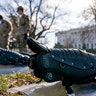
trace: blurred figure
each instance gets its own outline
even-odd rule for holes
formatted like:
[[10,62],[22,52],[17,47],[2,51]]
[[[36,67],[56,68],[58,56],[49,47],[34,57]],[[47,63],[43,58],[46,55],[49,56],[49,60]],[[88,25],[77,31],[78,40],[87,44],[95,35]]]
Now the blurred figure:
[[12,26],[11,25],[8,21],[4,20],[2,15],[0,15],[0,47],[5,48],[3,49],[8,49],[9,47],[9,34],[11,31]]
[[27,50],[27,40],[29,29],[29,20],[28,16],[24,14],[24,10],[22,6],[19,6],[17,9],[17,11],[19,15],[19,21],[18,26],[17,39],[16,37],[19,48],[19,51],[22,52],[26,52]]

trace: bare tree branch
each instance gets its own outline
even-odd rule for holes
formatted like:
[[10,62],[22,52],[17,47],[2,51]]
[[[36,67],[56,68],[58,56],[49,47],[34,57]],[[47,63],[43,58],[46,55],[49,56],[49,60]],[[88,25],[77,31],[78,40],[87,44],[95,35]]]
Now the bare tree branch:
[[[30,31],[30,36],[36,39],[39,39],[42,34],[48,30],[50,30],[51,26],[55,23],[54,22],[56,19],[57,18],[60,16],[63,16],[60,14],[59,13],[57,17],[56,13],[58,9],[60,7],[58,6],[62,3],[61,2],[67,1],[65,0],[58,0],[58,1],[55,6],[50,6],[50,3],[48,6],[48,0],[47,1],[45,0],[28,0],[28,1],[26,4],[28,7],[24,9],[26,10],[27,9],[26,13],[27,12],[29,15],[30,13],[30,26],[31,24]],[[17,23],[16,19],[13,18],[15,15],[18,19],[18,15],[15,8],[14,7],[11,3],[6,2],[6,7],[2,5],[0,5],[0,9],[1,9],[7,13],[8,13],[11,18],[12,18],[14,22],[12,23],[14,23],[16,27],[18,27],[17,24]],[[25,5],[25,1],[26,0],[22,0],[22,2],[19,0],[13,0],[13,1],[16,5],[17,7],[22,5],[19,4]],[[53,12],[51,13],[49,12],[50,8]],[[47,13],[46,11],[47,8]]]
[[18,7],[19,5],[19,0],[14,0],[14,1],[17,5]]
[[[92,4],[89,5],[89,8],[88,8],[84,10],[83,11],[82,16],[83,14],[83,17],[89,19],[93,14],[94,18],[93,18],[95,21],[96,24],[96,0],[92,0]],[[86,14],[87,14],[88,15],[86,15]],[[91,19],[91,21],[92,21],[92,20]],[[89,23],[90,23],[90,22],[89,21]],[[85,16],[84,16],[84,15],[85,15]]]
[[[43,30],[41,30],[36,36],[38,37],[35,39],[39,39],[41,35],[42,35],[44,31],[46,31],[50,29],[55,19],[57,8],[58,10],[59,4],[58,2],[58,4],[54,9],[54,10],[51,21],[48,27],[43,26],[42,23],[41,23]],[[43,21],[43,20],[45,17],[40,20]]]

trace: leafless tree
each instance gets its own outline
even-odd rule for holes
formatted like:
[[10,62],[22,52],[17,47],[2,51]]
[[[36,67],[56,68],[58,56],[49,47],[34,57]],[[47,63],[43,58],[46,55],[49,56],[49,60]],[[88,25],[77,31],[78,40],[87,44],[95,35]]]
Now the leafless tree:
[[95,22],[96,24],[96,0],[92,0],[92,5],[90,5],[90,8],[94,17]]
[[50,29],[54,23],[54,21],[55,21],[57,17],[61,16],[62,15],[57,13],[59,8],[60,4],[65,2],[67,0],[58,0],[58,3],[56,4],[53,5],[55,6],[50,6],[50,3],[49,5],[48,0],[22,0],[22,3],[21,0],[12,0],[16,6],[15,8],[10,2],[6,2],[6,6],[4,6],[0,4],[0,9],[10,16],[13,21],[14,25],[17,27],[18,27],[17,20],[13,18],[14,16],[18,17],[18,15],[16,11],[16,7],[21,6],[19,5],[23,5],[26,7],[24,7],[26,12],[27,12],[30,18],[30,26],[31,24],[30,28],[30,32],[29,32],[31,37],[36,38],[34,39],[39,39],[42,34],[47,31],[50,30]]
[[73,44],[72,46],[73,42],[73,39],[72,41],[71,37],[67,37],[69,38],[66,38],[65,43],[63,46],[65,48],[73,48]]
[[86,42],[91,42],[89,41],[93,40],[93,36],[94,32],[93,34],[94,30],[89,30],[89,26],[85,26],[87,27],[81,28],[80,33],[80,40],[82,43],[83,50],[84,49],[86,49],[87,45],[86,47]]
[[89,20],[89,24],[88,22],[87,27],[84,28],[80,31],[82,31],[81,34],[81,39],[84,46],[85,46],[84,41],[85,43],[86,39],[93,39],[93,37],[92,37],[94,33],[91,31],[87,30],[89,29],[87,28],[91,26],[89,25],[94,26],[95,26],[95,27],[94,31],[96,35],[96,1],[96,0],[92,0],[92,2],[89,6],[89,7],[84,10],[83,9],[82,16],[83,16],[85,20]]
[[[83,10],[82,9],[82,14],[81,14],[85,20],[91,20],[88,22],[93,24],[94,23],[96,24],[96,4],[96,0],[92,0],[92,2],[89,6],[89,7]],[[95,22],[94,22],[94,21],[95,21]]]

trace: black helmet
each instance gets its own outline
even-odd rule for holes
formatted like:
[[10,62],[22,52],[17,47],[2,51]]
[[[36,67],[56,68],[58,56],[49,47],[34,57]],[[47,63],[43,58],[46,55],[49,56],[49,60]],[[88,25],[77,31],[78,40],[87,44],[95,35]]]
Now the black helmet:
[[2,17],[4,16],[0,15],[0,20],[4,18]]
[[17,8],[17,12],[20,10],[24,11],[22,10],[24,10],[22,6],[20,6]]

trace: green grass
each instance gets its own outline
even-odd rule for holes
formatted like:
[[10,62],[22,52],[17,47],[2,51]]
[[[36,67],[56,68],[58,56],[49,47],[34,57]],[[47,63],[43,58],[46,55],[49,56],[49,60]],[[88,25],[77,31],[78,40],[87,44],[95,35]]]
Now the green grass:
[[20,92],[14,94],[8,93],[7,92],[8,89],[14,87],[24,85],[28,85],[34,83],[38,81],[38,77],[37,79],[33,74],[29,73],[24,74],[19,72],[20,73],[8,74],[7,75],[5,74],[0,75],[0,96],[27,96]]

